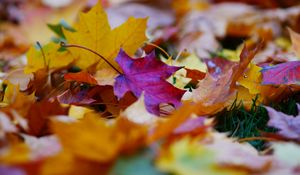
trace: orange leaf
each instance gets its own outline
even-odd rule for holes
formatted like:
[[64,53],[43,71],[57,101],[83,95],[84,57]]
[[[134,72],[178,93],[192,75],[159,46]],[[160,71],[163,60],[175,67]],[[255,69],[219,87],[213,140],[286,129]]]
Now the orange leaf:
[[88,72],[82,71],[81,72],[73,73],[67,73],[64,75],[64,79],[67,81],[76,81],[90,84],[95,85],[97,85],[98,84],[96,79],[90,74]]

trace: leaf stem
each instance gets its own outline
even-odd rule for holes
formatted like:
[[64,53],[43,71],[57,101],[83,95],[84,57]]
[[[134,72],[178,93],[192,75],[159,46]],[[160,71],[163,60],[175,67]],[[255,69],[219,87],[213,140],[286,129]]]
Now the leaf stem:
[[157,45],[153,43],[147,42],[145,43],[148,45],[149,45],[153,46],[161,51],[169,58],[171,57],[164,49]]
[[101,55],[95,51],[91,49],[84,46],[82,46],[74,44],[67,44],[63,42],[62,42],[59,44],[63,47],[73,47],[83,49],[91,52],[98,56],[102,59],[111,67],[117,72],[120,74],[123,74],[115,67],[105,58]]
[[41,51],[43,58],[44,63],[44,67],[48,70],[49,66],[48,68],[49,64],[48,66],[46,62],[46,57],[43,49],[39,41],[36,42],[36,43],[39,48]]
[[278,141],[278,139],[265,137],[246,137],[248,138],[244,138],[238,139],[238,142],[255,141],[256,140],[273,141]]

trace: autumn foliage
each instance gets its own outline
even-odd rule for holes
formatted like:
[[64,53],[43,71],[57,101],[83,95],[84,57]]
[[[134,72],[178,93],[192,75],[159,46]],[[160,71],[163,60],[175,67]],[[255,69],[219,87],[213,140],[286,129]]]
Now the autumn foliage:
[[[129,175],[141,174],[150,175],[176,174],[181,175],[271,175],[279,174],[296,175],[300,173],[300,37],[298,24],[300,17],[300,4],[293,1],[282,3],[275,1],[240,1],[236,2],[218,1],[153,1],[145,2],[81,1],[75,0],[56,2],[34,0],[32,3],[2,1],[0,7],[4,9],[5,13],[0,12],[1,21],[0,30],[5,32],[0,37],[0,105],[0,175],[84,175],[88,174]],[[18,12],[10,13],[11,8],[16,8]],[[14,13],[21,13],[25,17],[20,18]],[[229,129],[223,126],[236,126]],[[65,21],[56,21],[63,17]],[[250,130],[254,133],[246,134]]]

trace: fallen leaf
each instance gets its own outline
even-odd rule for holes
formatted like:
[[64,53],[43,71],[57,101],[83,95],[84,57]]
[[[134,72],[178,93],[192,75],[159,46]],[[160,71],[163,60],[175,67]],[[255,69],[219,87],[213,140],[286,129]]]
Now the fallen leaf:
[[208,73],[204,79],[200,81],[198,87],[193,92],[193,101],[197,102],[202,101],[206,103],[206,104],[223,103],[225,107],[230,104],[225,103],[229,100],[234,96],[236,92],[237,82],[241,76],[242,77],[244,72],[245,72],[248,65],[254,57],[255,55],[261,47],[261,43],[255,46],[254,48],[250,48],[250,47],[245,45],[240,55],[240,62],[229,66],[227,71],[217,77],[214,77]]
[[58,101],[56,100],[52,102],[45,100],[43,100],[43,101],[32,104],[26,116],[24,116],[28,121],[29,130],[28,133],[32,135],[39,136],[41,136],[49,134],[49,118],[54,116],[57,115],[62,115],[67,114],[67,108],[62,107]]
[[249,90],[249,93],[254,94],[259,94],[260,92],[262,76],[260,70],[261,72],[262,68],[254,64],[250,64],[249,70],[248,68],[245,73],[243,77],[242,75],[238,81],[238,83]]
[[250,46],[244,45],[244,46],[241,52],[240,57],[240,61],[238,65],[239,66],[234,67],[233,70],[232,78],[231,83],[231,88],[236,85],[237,80],[241,77],[250,63],[254,57],[260,50],[264,44],[261,42],[254,45],[255,46]]
[[90,74],[88,72],[80,71],[82,72],[72,73],[68,73],[64,75],[64,79],[68,81],[75,81],[89,84],[93,85],[97,85],[98,84],[96,79]]
[[[268,126],[270,126],[279,129],[278,134],[279,134],[284,137],[290,139],[300,140],[300,129],[299,125],[300,121],[300,112],[299,113],[296,117],[292,116],[279,112],[272,108],[266,106],[266,108],[268,112],[270,118],[268,122]],[[300,111],[300,107],[299,103],[298,105],[297,103],[298,111]]]
[[169,66],[160,61],[155,58],[154,52],[144,57],[140,58],[134,59],[130,57],[122,50],[120,50],[119,54],[116,59],[116,60],[122,69],[124,73],[118,76],[115,83],[114,87],[114,91],[117,97],[120,98],[128,91],[132,91],[136,97],[140,97],[143,91],[144,92],[146,109],[151,113],[159,115],[159,103],[171,103],[176,107],[180,106],[180,102],[181,98],[185,91],[180,89],[176,88],[164,80],[181,68],[179,67]]
[[280,85],[282,84],[289,85],[293,84],[298,85],[300,84],[300,61],[292,61],[284,63],[283,63],[272,66],[267,66],[262,68],[264,69],[261,70],[263,78],[262,80],[262,84],[265,85]]
[[[103,165],[97,162],[83,159],[82,158],[72,154],[69,152],[65,151],[60,153],[45,160],[44,164],[41,168],[40,173],[42,175],[65,175],[69,174],[76,175],[85,175],[83,174],[95,175],[99,174],[99,172],[103,173],[107,172],[111,165],[109,164],[105,164]],[[63,166],[60,165],[65,165]],[[55,168],[52,167],[57,167]]]
[[40,69],[46,68],[51,69],[55,69],[67,66],[71,63],[74,59],[70,53],[69,51],[58,51],[60,47],[60,45],[51,42],[40,49],[37,50],[34,46],[31,47],[27,53],[27,61],[28,63],[24,71],[26,74],[35,72]]
[[[52,121],[52,127],[53,131],[59,139],[64,149],[79,157],[83,158],[87,160],[92,160],[98,162],[106,162],[110,161],[115,158],[121,146],[123,140],[121,136],[114,132],[114,128],[107,126],[103,120],[99,118],[93,117],[85,117],[81,120],[76,122],[70,123],[65,123],[57,121]],[[71,137],[75,136],[76,134],[76,139],[68,139]]]
[[[55,120],[53,121],[52,126],[53,131],[59,139],[64,149],[79,158],[95,162],[104,163],[108,163],[116,158],[121,152],[125,152],[137,149],[145,144],[145,140],[147,132],[147,128],[133,123],[122,117],[118,118],[116,122],[110,125],[104,121],[104,119],[94,115],[87,115],[79,121],[72,122],[67,123]],[[68,139],[73,136],[76,135],[76,139]],[[90,151],[92,148],[93,152]]]
[[[115,67],[119,69],[118,64],[114,60],[118,53],[121,47],[125,50],[128,54],[133,55],[136,51],[146,40],[145,32],[147,19],[138,19],[131,17],[124,23],[120,26],[112,30],[109,24],[106,13],[102,8],[100,2],[87,13],[80,14],[79,22],[75,24],[74,28],[77,32],[72,32],[65,30],[63,31],[69,44],[77,44],[81,46],[84,46],[95,51],[101,55],[105,58]],[[90,52],[76,48],[71,48],[69,49],[72,53],[77,58],[76,63],[80,68],[86,68],[98,62],[98,68],[111,68],[106,62],[94,54]]]

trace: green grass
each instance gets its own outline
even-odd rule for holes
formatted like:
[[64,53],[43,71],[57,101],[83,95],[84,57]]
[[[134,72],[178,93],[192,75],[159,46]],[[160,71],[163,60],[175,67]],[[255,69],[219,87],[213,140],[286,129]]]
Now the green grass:
[[[267,123],[269,119],[268,113],[264,107],[260,105],[256,106],[256,99],[253,99],[252,107],[248,112],[242,104],[235,101],[229,109],[226,109],[216,115],[215,120],[216,124],[215,125],[215,129],[221,132],[227,132],[230,137],[243,138],[253,137],[257,137],[261,136],[261,131],[266,132],[275,132],[277,129],[269,127],[268,128]],[[272,104],[271,106],[278,110],[290,115],[295,115],[298,113],[296,105],[298,101],[292,97],[288,99],[276,104]],[[249,143],[257,149],[262,150],[267,147],[266,142],[262,140],[249,141]]]

